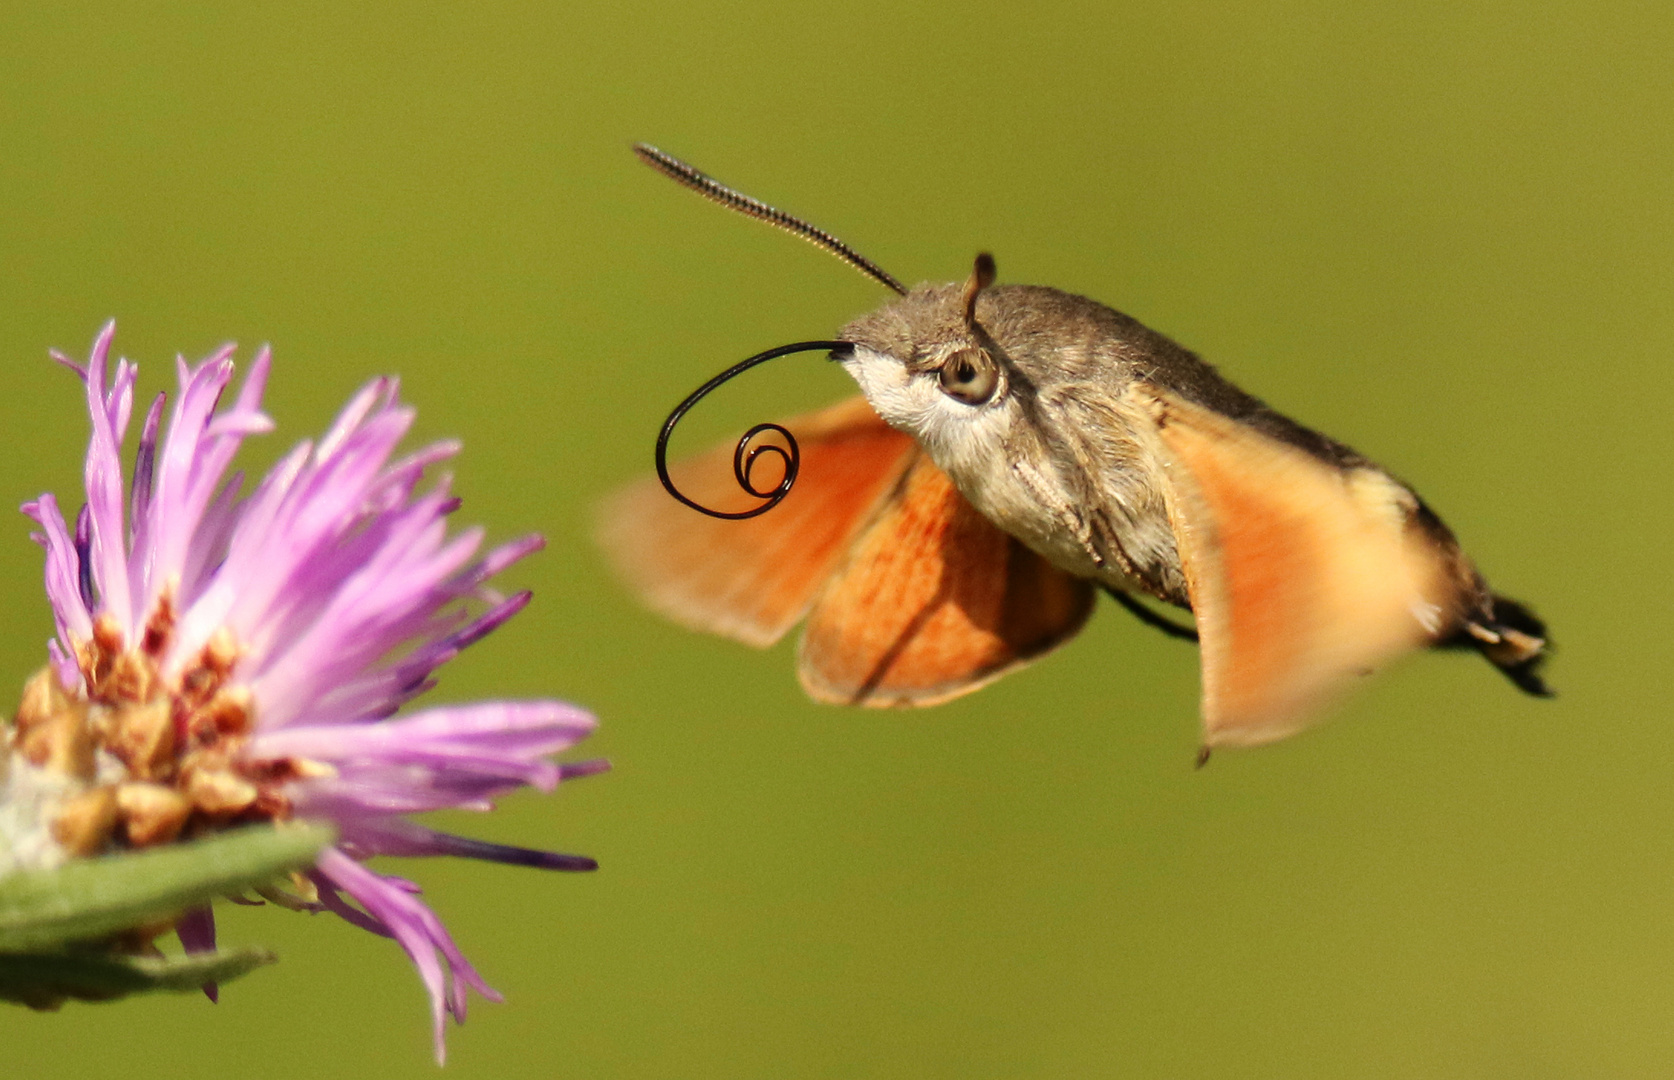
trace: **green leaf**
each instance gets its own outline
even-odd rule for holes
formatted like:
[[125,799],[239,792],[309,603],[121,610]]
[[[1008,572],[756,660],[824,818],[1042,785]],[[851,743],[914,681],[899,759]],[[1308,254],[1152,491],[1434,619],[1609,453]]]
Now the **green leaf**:
[[287,824],[246,828],[199,841],[70,862],[55,870],[16,873],[0,879],[0,953],[38,952],[71,942],[92,940],[171,916],[216,897],[266,883],[288,871],[311,864],[321,849],[334,840],[331,829],[315,825]]
[[206,983],[224,983],[275,960],[274,954],[257,948],[173,958],[140,957],[90,952],[64,952],[0,955],[0,999],[39,1009],[54,1009],[65,1000],[108,1001],[138,993],[157,991],[196,991]]

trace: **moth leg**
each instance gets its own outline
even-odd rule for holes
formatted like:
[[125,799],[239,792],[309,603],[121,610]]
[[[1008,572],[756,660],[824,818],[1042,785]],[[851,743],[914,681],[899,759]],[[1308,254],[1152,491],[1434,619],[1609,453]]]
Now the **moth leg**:
[[[1097,542],[1094,522],[1082,514],[1074,504],[1064,503],[1052,486],[1043,483],[1034,467],[1027,466],[1021,461],[1013,461],[1011,466],[1014,476],[1030,493],[1041,506],[1056,507],[1056,515],[1064,530],[1072,535],[1096,568],[1104,568],[1107,563],[1106,553]],[[1125,555],[1118,550],[1117,555],[1123,570],[1131,576],[1134,572]]]
[[1199,640],[1198,632],[1194,628],[1179,624],[1153,610],[1126,592],[1106,585],[1104,589],[1113,599],[1143,623],[1156,629],[1173,638],[1195,642]]

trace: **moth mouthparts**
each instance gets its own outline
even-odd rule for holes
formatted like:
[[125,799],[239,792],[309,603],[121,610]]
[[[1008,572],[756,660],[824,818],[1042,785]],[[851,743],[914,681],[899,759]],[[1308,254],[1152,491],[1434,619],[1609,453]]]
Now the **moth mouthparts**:
[[[703,506],[679,491],[670,475],[667,462],[667,445],[676,425],[697,402],[722,385],[751,368],[778,357],[809,351],[828,350],[831,358],[851,352],[854,346],[849,341],[815,340],[785,345],[759,353],[729,368],[709,380],[675,407],[666,420],[656,441],[655,464],[659,480],[671,496],[681,503],[711,517],[728,520],[741,520],[755,517],[777,506],[790,491],[800,469],[800,450],[794,436],[783,426],[772,422],[754,425],[739,440],[734,453],[734,476],[740,488],[752,496],[764,500],[760,505],[744,511],[726,512]],[[776,486],[763,490],[752,483],[754,465],[764,454],[779,457],[785,472]],[[752,439],[769,432],[777,433],[786,444],[768,443],[751,446]]]

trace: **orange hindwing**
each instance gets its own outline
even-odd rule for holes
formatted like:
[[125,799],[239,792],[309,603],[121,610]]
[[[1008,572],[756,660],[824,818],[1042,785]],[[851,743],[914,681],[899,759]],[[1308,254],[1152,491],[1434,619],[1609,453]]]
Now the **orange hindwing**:
[[1047,652],[1077,632],[1093,608],[1093,585],[1061,572],[983,518],[926,457],[919,457],[814,606],[799,648],[799,674],[806,691],[819,701],[876,706],[930,705],[967,693]]

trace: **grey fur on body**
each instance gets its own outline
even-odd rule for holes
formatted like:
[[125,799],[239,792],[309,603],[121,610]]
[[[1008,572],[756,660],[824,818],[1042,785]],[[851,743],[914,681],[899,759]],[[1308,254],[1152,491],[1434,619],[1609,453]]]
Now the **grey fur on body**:
[[[1186,586],[1164,498],[1165,482],[1154,420],[1132,388],[1152,384],[1244,423],[1342,468],[1376,468],[1348,447],[1295,423],[1228,382],[1198,356],[1127,316],[1089,299],[1044,286],[1001,285],[982,291],[975,309],[982,342],[964,322],[961,285],[925,285],[846,326],[840,336],[857,346],[844,364],[884,420],[917,438],[979,512],[1066,572],[1189,607]],[[1001,386],[986,403],[971,406],[940,393],[934,373],[951,353],[983,346],[1001,368]]]

